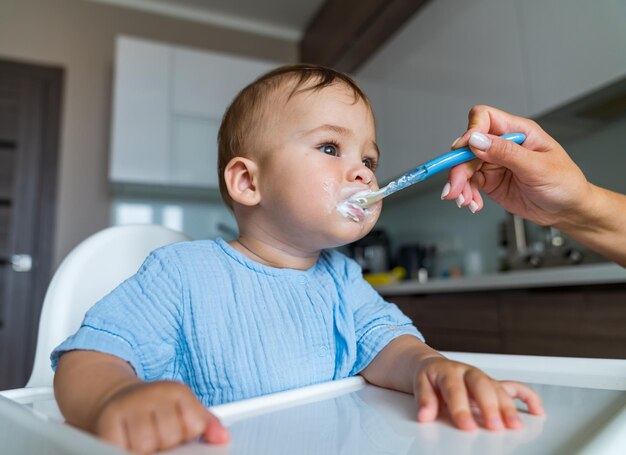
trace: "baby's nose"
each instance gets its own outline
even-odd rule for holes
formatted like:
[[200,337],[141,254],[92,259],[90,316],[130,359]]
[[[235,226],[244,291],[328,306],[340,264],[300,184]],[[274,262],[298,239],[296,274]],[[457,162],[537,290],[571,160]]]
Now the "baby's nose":
[[356,181],[360,181],[367,185],[371,184],[373,180],[373,174],[370,169],[364,166],[360,166],[359,168],[354,170],[353,173],[352,180]]

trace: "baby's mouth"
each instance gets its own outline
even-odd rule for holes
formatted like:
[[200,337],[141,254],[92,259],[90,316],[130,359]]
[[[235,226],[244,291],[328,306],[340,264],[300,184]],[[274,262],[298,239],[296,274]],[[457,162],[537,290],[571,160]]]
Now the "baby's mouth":
[[337,210],[345,217],[352,219],[352,221],[359,222],[363,221],[367,215],[367,214],[363,208],[353,203],[346,201],[344,201],[338,205]]
[[362,188],[361,190],[355,192],[354,190],[350,192],[351,194],[344,195],[342,200],[338,203],[336,208],[339,213],[344,217],[349,219],[355,222],[363,222],[370,212],[356,203],[355,203],[353,199],[355,194],[358,194],[363,192]]

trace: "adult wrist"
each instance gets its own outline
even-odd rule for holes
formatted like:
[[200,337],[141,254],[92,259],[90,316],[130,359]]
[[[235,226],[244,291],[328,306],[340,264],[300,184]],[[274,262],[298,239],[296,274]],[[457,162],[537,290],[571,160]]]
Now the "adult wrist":
[[586,181],[585,189],[578,199],[578,203],[573,205],[569,210],[565,211],[562,220],[556,223],[554,227],[564,232],[572,235],[584,231],[594,231],[600,229],[606,221],[606,198],[603,192],[604,190]]

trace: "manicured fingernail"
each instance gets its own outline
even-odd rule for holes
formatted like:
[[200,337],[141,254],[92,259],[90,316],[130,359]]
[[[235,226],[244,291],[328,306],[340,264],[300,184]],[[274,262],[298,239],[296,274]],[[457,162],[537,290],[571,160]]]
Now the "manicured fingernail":
[[461,194],[457,197],[456,202],[457,205],[460,209],[465,200],[465,199],[463,195]]
[[491,140],[485,135],[479,132],[473,132],[469,139],[469,144],[474,147],[480,150],[486,150],[491,144]]
[[468,207],[471,212],[472,213],[476,213],[476,212],[478,209],[478,205],[475,201],[471,201]]
[[444,186],[441,194],[441,198],[442,200],[449,194],[450,190],[450,184],[448,181]]
[[453,142],[450,147],[452,149],[454,149],[456,145],[459,141],[461,138],[462,137],[457,137],[459,138],[456,138]]

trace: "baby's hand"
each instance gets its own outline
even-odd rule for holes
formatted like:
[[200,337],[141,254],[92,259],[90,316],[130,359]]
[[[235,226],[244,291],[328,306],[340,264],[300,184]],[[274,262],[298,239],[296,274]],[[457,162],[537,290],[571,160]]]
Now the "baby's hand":
[[229,434],[216,417],[209,412],[196,398],[188,387],[181,383],[165,381],[129,385],[119,390],[107,400],[100,410],[95,421],[95,433],[107,441],[123,449],[138,453],[149,453],[172,448],[183,442],[189,441],[201,436],[209,443],[226,443],[229,439]]
[[479,409],[486,428],[493,430],[500,430],[505,428],[516,429],[524,427],[514,403],[514,399],[519,399],[525,402],[531,414],[540,415],[544,414],[539,396],[531,389],[523,384],[511,381],[496,381],[477,368],[440,357],[431,357],[422,361],[414,376],[414,393],[418,408],[417,420],[421,422],[433,421],[437,416],[441,405],[446,405],[454,424],[459,428],[465,430],[475,430],[478,426],[470,409],[470,402],[474,402]]

